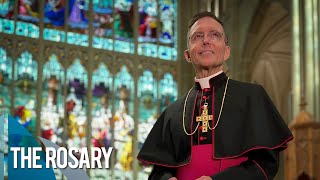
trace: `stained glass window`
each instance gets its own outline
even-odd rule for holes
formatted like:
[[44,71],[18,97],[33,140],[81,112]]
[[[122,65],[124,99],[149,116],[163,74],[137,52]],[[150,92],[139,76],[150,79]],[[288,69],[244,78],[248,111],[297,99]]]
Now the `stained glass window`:
[[1,88],[0,95],[0,110],[2,113],[6,113],[9,114],[10,112],[10,108],[11,96],[8,96],[11,94],[10,87],[11,89],[12,77],[12,62],[11,58],[8,57],[5,50],[2,48],[0,48],[0,90]]
[[139,41],[138,50],[138,54],[167,60],[176,60],[177,56],[176,47],[177,47],[176,24],[177,17],[176,10],[176,2],[173,0],[162,0],[158,1],[150,0],[139,0],[139,32],[138,43]]
[[65,35],[64,28],[65,20],[64,16],[66,8],[65,7],[64,1],[45,0],[44,15],[44,20],[45,26],[43,34],[45,40],[47,40],[59,42],[65,42]]
[[[132,154],[133,150],[139,150],[153,124],[161,111],[171,102],[177,98],[177,85],[172,74],[166,73],[160,81],[155,79],[156,70],[145,70],[139,77],[133,77],[132,72],[138,72],[135,66],[145,68],[141,66],[139,57],[144,56],[161,61],[166,60],[174,62],[177,58],[177,0],[171,0],[42,0],[5,0],[0,2],[0,33],[13,34],[3,43],[11,43],[12,47],[27,48],[31,38],[37,39],[41,33],[45,41],[38,41],[41,48],[32,51],[46,57],[48,53],[54,53],[47,59],[34,60],[33,56],[28,52],[17,54],[19,58],[10,60],[4,49],[0,48],[0,88],[4,90],[0,92],[0,109],[7,113],[11,109],[14,117],[33,133],[39,131],[41,136],[59,145],[78,148],[85,146],[106,147],[113,147],[111,170],[99,169],[90,170],[90,176],[94,179],[133,179],[134,175],[138,174],[138,179],[146,179],[152,168],[142,166]],[[80,49],[96,61],[100,55],[98,49],[117,52],[111,54],[111,58],[106,63],[100,63],[97,67],[85,66],[80,59],[64,59],[76,54],[69,54],[68,49],[80,48],[79,46],[90,47]],[[133,65],[129,67],[123,66],[118,73],[114,72],[113,63],[123,63],[120,53],[127,53],[126,59],[133,60]],[[40,129],[35,132],[36,106],[41,104],[40,116]],[[132,144],[133,133],[138,133],[137,146]],[[41,76],[42,82],[38,82],[38,67],[37,63],[41,64]],[[39,17],[44,17],[43,21],[44,29],[39,29],[40,22]],[[138,172],[133,172],[131,167],[138,163]],[[10,92],[9,87],[13,88],[13,98],[9,96]],[[87,117],[91,118],[92,124],[87,124]],[[87,94],[88,90],[93,92],[89,99]],[[57,176],[62,177],[60,171],[55,171]],[[41,88],[41,94],[37,94],[37,88]],[[90,130],[90,135],[86,131],[87,125]],[[93,36],[89,38],[89,28]],[[138,128],[136,132],[134,128],[135,122]],[[86,112],[90,105],[91,112]],[[13,39],[19,37],[18,42]],[[69,61],[73,61],[70,66]]]
[[[60,146],[64,145],[63,144],[63,132],[65,131],[63,122],[64,116],[63,90],[64,80],[64,70],[60,64],[56,56],[57,55],[52,54],[48,62],[44,64],[43,71],[42,96],[41,122],[40,124],[41,128],[41,136]],[[57,169],[53,169],[54,173],[55,173],[56,177],[61,177],[61,172]]]
[[113,50],[113,41],[112,37],[113,33],[113,20],[114,22],[113,15],[113,0],[93,0],[94,19],[93,23],[94,31],[93,43],[93,47],[101,49]]
[[151,0],[139,0],[139,32],[138,43],[139,41],[138,50],[138,54],[147,56],[156,57],[158,56],[157,49],[157,38],[158,16],[158,5],[157,1]]
[[174,42],[177,42],[177,37],[176,33],[177,25],[176,21],[177,21],[176,1],[174,0],[159,0],[160,6],[160,18],[159,16],[160,22],[160,31],[159,40],[161,45],[159,48],[159,58],[167,60],[176,60],[176,56],[177,54],[176,50],[177,44]]
[[31,0],[33,1],[19,1],[18,6],[18,19],[21,20],[16,23],[16,34],[19,35],[34,38],[38,38],[39,36],[39,29],[38,22],[39,24],[40,1],[36,0]]
[[134,12],[133,5],[133,0],[115,0],[114,8],[115,10],[114,22],[115,38],[115,51],[126,53],[134,53],[133,32],[133,17]]
[[86,71],[78,59],[67,69],[67,80],[68,94],[66,98],[66,108],[65,110],[67,115],[66,120],[67,118],[68,138],[67,143],[68,147],[73,147],[80,148],[86,146],[86,132],[85,132],[87,124],[86,110],[87,104],[86,92],[87,90],[87,81],[88,79]]
[[32,133],[36,132],[35,131],[35,127],[36,123],[35,124],[36,115],[35,111],[36,105],[37,73],[37,63],[29,52],[25,52],[21,54],[21,55],[15,63],[15,72],[14,76],[15,83],[14,92],[16,96],[14,104],[14,112],[13,117],[17,120],[27,129]]
[[[153,76],[152,72],[147,70],[143,74],[139,79],[138,84],[138,88],[139,110],[139,123],[138,128],[139,126],[138,137],[138,149],[140,150],[155,122],[157,117],[158,117],[158,110],[157,87],[157,83]],[[137,179],[147,179],[148,175],[151,171],[150,167],[145,167],[141,164],[139,164],[139,175],[138,173],[139,178]]]
[[0,32],[8,33],[9,34],[13,34],[14,32],[14,21],[11,19],[13,19],[14,11],[14,0],[4,0],[0,2]]
[[114,146],[116,154],[116,160],[114,176],[121,179],[125,177],[126,178],[132,179],[132,159],[133,161],[132,152],[132,143],[134,124],[133,114],[134,108],[133,104],[134,82],[132,76],[128,72],[127,68],[123,67],[120,72],[116,75],[115,80],[114,94],[116,95],[116,111],[114,117],[114,127],[115,141]]
[[[107,149],[112,146],[111,141],[111,123],[113,116],[111,112],[112,102],[111,104],[112,96],[112,77],[104,64],[100,64],[100,65],[94,72],[92,78],[93,83],[92,98],[92,124],[91,122],[92,127],[91,142],[94,147],[104,147]],[[97,178],[110,179],[110,171],[106,171],[105,169],[100,169],[96,168],[98,169],[93,169],[91,174],[91,178],[95,179]]]
[[166,73],[163,78],[163,79],[160,80],[160,85],[159,89],[160,95],[160,105],[161,113],[169,104],[177,99],[177,84],[173,78],[173,77],[170,73]]
[[43,66],[43,88],[41,118],[41,136],[59,145],[62,145],[62,133],[64,129],[63,122],[64,115],[63,94],[64,75],[64,71],[57,59],[56,55],[52,55],[47,63]]
[[80,45],[83,46],[87,46],[89,45],[88,38],[88,34],[89,28],[88,24],[89,20],[88,5],[89,7],[89,0],[69,0],[69,6],[68,23],[69,29],[67,35],[67,42],[70,44]]

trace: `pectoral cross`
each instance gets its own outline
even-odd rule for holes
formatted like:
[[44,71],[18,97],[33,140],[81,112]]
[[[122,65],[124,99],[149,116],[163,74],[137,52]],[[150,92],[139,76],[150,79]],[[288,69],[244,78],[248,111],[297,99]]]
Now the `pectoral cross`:
[[201,116],[197,116],[196,118],[196,122],[198,122],[202,121],[202,133],[207,132],[208,130],[208,125],[210,119],[211,121],[213,117],[212,115],[208,115],[208,103],[204,103],[202,112]]

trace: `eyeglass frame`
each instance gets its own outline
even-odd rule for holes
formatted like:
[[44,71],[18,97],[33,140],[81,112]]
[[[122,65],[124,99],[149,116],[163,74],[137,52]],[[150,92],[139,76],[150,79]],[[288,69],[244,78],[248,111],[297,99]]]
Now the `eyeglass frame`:
[[[214,42],[218,42],[221,41],[222,38],[224,38],[224,41],[227,46],[228,43],[225,37],[224,33],[220,32],[216,30],[213,30],[207,33],[201,32],[196,32],[192,34],[192,35],[187,38],[193,42],[198,43],[205,41],[204,40],[205,34],[207,35],[210,40],[210,41]],[[198,38],[202,38],[199,40],[193,39],[195,38],[193,37],[197,35],[198,35],[202,36]],[[212,38],[216,38],[217,39],[212,39]],[[218,36],[214,36],[216,35],[218,34]]]

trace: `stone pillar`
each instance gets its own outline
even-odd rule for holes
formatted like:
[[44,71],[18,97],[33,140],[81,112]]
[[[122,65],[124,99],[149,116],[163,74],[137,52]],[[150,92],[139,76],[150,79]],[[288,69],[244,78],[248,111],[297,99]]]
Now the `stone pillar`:
[[320,76],[319,72],[320,68],[319,61],[319,24],[319,8],[320,4],[319,0],[294,0],[292,4],[293,43],[293,50],[292,83],[293,102],[292,106],[293,110],[292,115],[294,116],[298,113],[299,109],[299,100],[301,99],[301,95],[305,97],[308,103],[307,110],[309,112],[314,116],[316,121],[319,121],[320,117]]

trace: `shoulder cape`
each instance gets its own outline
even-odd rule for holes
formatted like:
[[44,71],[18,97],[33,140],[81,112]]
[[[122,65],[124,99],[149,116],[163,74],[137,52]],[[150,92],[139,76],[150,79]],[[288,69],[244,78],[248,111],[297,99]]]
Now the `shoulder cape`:
[[[214,132],[214,151],[213,158],[220,159],[239,157],[250,151],[258,149],[277,149],[281,150],[286,148],[286,143],[293,138],[291,132],[262,86],[230,80],[226,96],[225,103],[219,124]],[[144,163],[159,165],[170,167],[178,167],[190,163],[191,144],[192,138],[186,135],[183,129],[182,116],[184,104],[185,96],[168,106],[158,119],[147,138],[138,155],[138,159]],[[192,90],[187,102],[186,122],[187,132],[191,132],[190,127],[193,106],[196,94],[196,90]]]

